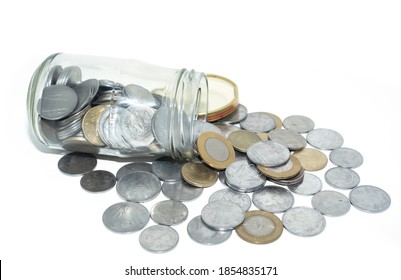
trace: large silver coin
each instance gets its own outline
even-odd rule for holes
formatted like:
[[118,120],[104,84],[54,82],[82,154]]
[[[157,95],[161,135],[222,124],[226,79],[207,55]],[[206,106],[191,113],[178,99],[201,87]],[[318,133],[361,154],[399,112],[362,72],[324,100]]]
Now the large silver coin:
[[291,192],[284,188],[277,186],[264,186],[263,188],[259,189],[253,193],[252,197],[252,201],[255,206],[259,209],[268,212],[275,213],[284,212],[291,208],[294,204],[294,197]]
[[114,106],[109,106],[108,109],[102,115],[99,122],[99,134],[103,142],[107,143],[110,147],[122,150],[128,150],[132,148],[123,137],[120,122],[125,109],[120,107]]
[[142,231],[139,236],[139,242],[142,247],[147,250],[156,253],[161,253],[166,252],[174,248],[177,244],[179,240],[179,236],[176,230],[169,226],[161,225],[155,225],[147,228]]
[[187,231],[190,237],[195,241],[205,245],[214,245],[219,244],[227,240],[231,236],[232,232],[231,230],[222,231],[213,229],[206,225],[202,220],[201,215],[195,217],[188,223],[187,227]]
[[244,213],[250,209],[251,205],[251,200],[249,196],[245,193],[238,192],[231,189],[221,189],[211,194],[209,198],[209,203],[217,201],[227,201],[232,202],[240,206]]
[[286,163],[289,159],[291,154],[288,148],[281,144],[274,142],[270,140],[261,141],[251,145],[247,151],[247,156],[253,163],[269,167],[274,167],[282,165]]
[[63,69],[58,78],[56,84],[59,85],[65,85],[71,87],[73,87],[82,81],[82,73],[80,68],[76,66],[68,66]]
[[206,132],[214,132],[224,136],[221,130],[215,125],[211,123],[198,120],[195,120],[193,127],[193,137],[195,141],[201,134],[202,134]]
[[256,112],[252,113],[249,113],[246,118],[242,121],[240,123],[241,128],[242,128],[251,132],[267,132],[275,128],[276,124],[273,118],[267,114],[263,112]]
[[202,208],[201,215],[203,222],[210,227],[217,230],[231,230],[240,224],[241,224],[245,217],[245,215],[241,208],[236,204],[232,202],[226,201],[217,201],[209,203]]
[[132,232],[140,230],[144,228],[148,222],[150,218],[148,210],[142,205],[137,203],[131,202],[119,202],[107,208],[103,214],[102,220],[105,226],[111,230],[117,232],[123,233],[128,232]]
[[226,182],[229,187],[237,191],[244,192],[252,192],[265,185],[266,179],[263,175],[261,175],[255,165],[248,162],[244,160],[241,161],[237,161],[231,164],[226,168],[225,172]]
[[130,163],[123,166],[117,171],[116,176],[117,181],[126,175],[136,171],[143,171],[152,173],[151,172],[151,165],[150,163],[142,162],[132,162],[134,163]]
[[293,115],[286,117],[283,121],[283,125],[286,129],[294,131],[298,133],[306,133],[313,129],[315,125],[312,119],[309,118],[305,116],[299,115]]
[[218,120],[219,123],[229,124],[233,124],[238,123],[242,121],[247,117],[247,113],[248,113],[247,109],[244,105],[240,104],[238,104],[237,108],[231,113],[227,116]]
[[194,199],[198,197],[202,194],[203,190],[203,188],[193,187],[195,186],[190,185],[184,181],[183,180],[181,181],[177,181],[169,182],[165,181],[162,185],[162,191],[165,196],[173,200],[178,201],[189,201]]
[[283,226],[291,233],[298,236],[306,237],[310,236],[314,236],[320,233],[324,230],[326,225],[326,221],[323,215],[315,209],[307,207],[299,206],[290,209],[284,213],[282,218]]
[[71,88],[67,86],[61,85],[52,85],[43,89],[43,93],[41,98],[40,109],[40,114],[42,118],[49,120],[58,120],[68,116],[73,112],[78,102],[78,98],[76,92]]
[[116,183],[116,179],[113,173],[110,172],[105,170],[94,170],[96,171],[91,171],[87,173],[81,178],[80,183],[81,187],[88,191],[93,192],[101,192],[113,188]]
[[360,178],[358,174],[353,170],[348,168],[340,167],[335,167],[326,171],[325,176],[325,181],[331,186],[335,188],[344,189],[350,189],[354,188],[359,185],[360,181]]
[[124,86],[123,93],[127,98],[125,102],[130,105],[142,105],[148,107],[157,108],[160,106],[159,102],[150,91],[138,85],[134,84],[130,84],[128,85]]
[[349,194],[349,198],[352,205],[359,210],[364,211],[370,213],[379,213],[384,211],[389,208],[391,203],[391,199],[389,195],[382,189],[375,186],[367,185],[362,185],[353,189]]
[[305,195],[312,195],[318,192],[322,189],[323,185],[323,184],[320,178],[313,174],[309,173],[304,173],[304,175],[302,183],[296,186],[289,186],[289,190],[295,193]]
[[300,150],[306,147],[307,143],[306,139],[301,135],[296,132],[290,130],[284,129],[275,129],[271,131],[270,131],[268,135],[269,135],[269,139],[273,141],[281,144],[285,146],[289,149],[293,151],[298,150]]
[[342,136],[337,132],[333,130],[324,128],[317,128],[319,129],[314,129],[308,132],[306,139],[309,144],[319,149],[326,150],[332,150],[341,147],[344,141]]
[[80,83],[73,88],[77,95],[78,99],[77,105],[74,110],[74,113],[79,111],[83,109],[84,107],[88,106],[97,92],[99,87],[99,81],[96,79],[90,79]]
[[152,169],[152,173],[156,175],[160,180],[167,181],[178,181],[182,180],[181,171],[182,167],[184,164],[184,162],[179,162],[169,157],[162,157],[153,161],[151,169]]
[[79,152],[73,152],[63,156],[58,162],[58,167],[61,172],[71,175],[84,174],[91,171],[95,168],[97,164],[97,160],[95,156],[91,154]]
[[157,203],[151,208],[150,213],[152,220],[157,223],[163,225],[167,225],[169,226],[176,225],[182,222],[187,219],[188,213],[188,209],[182,202],[170,200],[165,200]]
[[162,146],[166,148],[170,148],[170,123],[170,113],[169,109],[166,105],[162,105],[154,114],[152,122],[152,132],[155,138]]
[[124,199],[128,201],[137,202],[145,202],[153,199],[160,193],[161,189],[161,183],[159,179],[153,174],[148,172],[140,171],[135,171],[123,177],[118,181],[117,186],[117,191],[120,196]]
[[334,191],[327,190],[325,191],[321,191],[315,194],[312,198],[312,207],[323,214],[323,215],[335,217],[344,215],[349,212],[351,205],[349,200],[344,194]]
[[45,83],[45,87],[47,87],[51,85],[55,85],[57,81],[57,80],[60,75],[62,71],[62,67],[60,65],[56,65],[52,67],[49,72]]
[[361,166],[363,162],[363,156],[357,151],[353,149],[349,148],[341,147],[330,152],[329,158],[332,163],[338,166],[348,168],[355,168]]

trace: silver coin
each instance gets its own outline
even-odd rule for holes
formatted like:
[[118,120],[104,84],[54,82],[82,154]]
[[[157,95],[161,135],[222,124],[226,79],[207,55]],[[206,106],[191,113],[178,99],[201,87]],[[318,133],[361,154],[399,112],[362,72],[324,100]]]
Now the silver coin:
[[187,219],[188,213],[188,209],[182,202],[170,200],[165,200],[157,203],[151,208],[150,213],[152,220],[157,223],[163,225],[167,225],[169,226],[176,225],[182,222]]
[[103,214],[102,218],[104,225],[108,228],[113,231],[122,233],[131,232],[137,231],[143,229],[149,221],[150,217],[148,210],[142,205],[137,203],[131,202],[119,202],[108,207]]
[[226,201],[218,201],[212,202],[207,204],[202,208],[201,215],[203,222],[210,227],[217,230],[231,230],[240,224],[241,224],[245,217],[245,215],[241,208],[236,204],[232,202]]
[[195,217],[188,223],[187,227],[187,231],[190,237],[195,241],[202,244],[207,245],[214,245],[219,244],[227,240],[231,236],[232,232],[231,230],[226,230],[224,231],[212,229],[203,222],[200,215]]
[[68,116],[73,112],[78,102],[78,98],[76,92],[71,88],[67,86],[61,85],[52,85],[43,89],[43,93],[41,98],[40,109],[40,114],[42,118],[49,120],[58,120]]
[[72,175],[83,174],[93,170],[97,164],[97,160],[95,156],[91,154],[87,153],[77,152],[73,152],[63,156],[58,162],[58,167],[61,172]]
[[244,120],[247,116],[248,112],[247,108],[243,105],[242,104],[238,104],[237,108],[230,114],[227,116],[218,120],[219,123],[230,124],[235,124],[240,122]]
[[363,162],[363,156],[357,151],[353,149],[349,148],[342,147],[334,150],[330,152],[329,158],[332,163],[338,166],[348,168],[355,168],[361,166]]
[[287,147],[288,149],[293,151],[300,150],[306,147],[307,143],[306,139],[301,135],[296,132],[290,130],[284,129],[274,129],[269,132],[269,139],[273,141],[281,144]]
[[241,129],[237,126],[228,124],[220,123],[214,123],[215,126],[220,129],[221,132],[227,139],[230,133]]
[[214,132],[224,136],[222,132],[218,127],[211,123],[203,121],[197,120],[195,120],[194,123],[193,128],[194,132],[193,133],[193,137],[195,140],[202,134],[206,132]]
[[324,215],[329,216],[335,217],[344,215],[349,212],[351,205],[349,200],[344,194],[334,191],[327,190],[325,191],[321,191],[317,193],[313,196],[311,201],[312,207]]
[[108,109],[102,115],[99,122],[99,134],[103,142],[104,142],[109,146],[120,150],[120,152],[123,150],[129,150],[132,148],[123,137],[121,127],[121,119],[125,109],[117,106],[109,106]]
[[341,147],[344,141],[342,135],[337,132],[333,130],[324,128],[317,128],[319,129],[314,129],[308,132],[306,139],[309,144],[319,149],[326,150],[332,150]]
[[118,181],[117,186],[117,191],[120,196],[124,199],[128,201],[137,202],[145,202],[153,199],[160,193],[161,189],[161,183],[159,179],[153,174],[148,172],[140,171],[135,171],[123,177]]
[[184,163],[183,162],[179,162],[169,157],[162,157],[153,161],[151,169],[152,169],[152,173],[156,175],[160,180],[167,181],[178,181],[182,180],[181,171],[181,169]]
[[144,88],[138,85],[134,84],[130,84],[125,86],[123,90],[123,94],[127,97],[125,101],[129,106],[134,105],[142,105],[148,107],[156,108],[160,107],[159,100],[157,100],[151,92]]
[[81,187],[88,191],[93,192],[101,192],[113,188],[116,183],[116,179],[114,174],[108,171],[104,170],[94,170],[96,171],[91,171],[84,174],[81,179],[80,182]]
[[59,85],[65,85],[71,87],[73,87],[81,82],[82,78],[82,73],[80,68],[76,66],[68,66],[63,69],[58,78],[56,84]]
[[353,189],[349,194],[349,198],[352,205],[359,210],[364,211],[370,213],[379,213],[384,211],[389,208],[391,203],[391,199],[389,195],[382,189],[375,186],[367,185],[362,185]]
[[219,201],[227,201],[232,202],[236,204],[241,207],[244,213],[245,212],[249,210],[251,206],[251,200],[249,196],[247,194],[232,190],[233,189],[221,189],[211,194],[209,198],[209,203]]
[[81,110],[85,107],[89,105],[91,101],[97,92],[99,87],[99,81],[96,79],[89,79],[78,84],[73,88],[77,95],[78,99],[77,105],[76,106],[73,112],[77,112]]
[[312,195],[318,192],[322,189],[323,185],[323,184],[320,178],[313,174],[304,172],[304,175],[302,183],[296,186],[289,186],[289,190],[292,192],[299,194],[306,195]]
[[360,178],[358,174],[353,170],[348,168],[340,167],[335,167],[326,171],[325,176],[325,181],[331,186],[335,188],[344,189],[350,189],[354,188],[359,185],[360,181]]
[[226,168],[225,172],[226,182],[229,187],[237,191],[244,192],[252,192],[264,186],[266,179],[263,175],[260,174],[255,165],[248,162],[248,161],[243,160],[241,161],[237,161],[231,164]]
[[62,67],[60,65],[56,65],[52,67],[49,72],[45,83],[45,87],[47,87],[51,85],[55,85],[57,81],[57,80],[60,75],[62,71]]
[[323,215],[315,209],[307,207],[299,206],[290,209],[283,214],[282,219],[283,225],[289,232],[298,236],[306,237],[310,236],[314,236],[321,233],[325,229],[326,221]]
[[305,116],[299,115],[293,115],[286,117],[283,121],[283,125],[286,129],[294,131],[298,133],[306,133],[313,129],[315,125],[313,121],[309,118]]
[[123,166],[117,171],[116,175],[116,179],[118,180],[122,178],[124,176],[128,174],[133,172],[138,171],[152,172],[151,169],[151,165],[150,163],[142,162],[132,162],[134,163],[130,163]]
[[248,148],[247,153],[248,158],[254,163],[260,165],[270,167],[274,167],[282,165],[286,163],[289,159],[291,154],[288,148],[283,145],[279,143],[274,142],[270,140],[262,141],[253,144]]
[[155,225],[147,228],[142,231],[139,236],[139,242],[142,247],[147,250],[156,253],[163,253],[168,251],[174,248],[177,244],[179,240],[179,236],[176,230],[169,226],[163,225]]
[[269,212],[274,213],[284,212],[291,208],[294,204],[294,197],[292,193],[286,189],[282,187],[276,186],[264,186],[263,188],[259,189],[253,193],[252,198],[253,203],[258,209]]
[[189,201],[194,199],[198,197],[202,194],[203,190],[203,188],[193,187],[195,186],[189,185],[189,184],[182,180],[183,181],[179,181],[169,182],[165,181],[162,185],[162,191],[165,196],[173,200],[178,201]]
[[154,136],[158,143],[160,143],[163,147],[168,148],[170,147],[170,130],[166,128],[170,128],[170,113],[169,109],[166,105],[162,105],[154,114],[152,121],[152,132]]
[[240,123],[241,128],[242,128],[251,132],[267,132],[275,128],[276,124],[273,118],[267,114],[263,112],[256,112],[252,113],[249,113],[246,118],[242,121]]

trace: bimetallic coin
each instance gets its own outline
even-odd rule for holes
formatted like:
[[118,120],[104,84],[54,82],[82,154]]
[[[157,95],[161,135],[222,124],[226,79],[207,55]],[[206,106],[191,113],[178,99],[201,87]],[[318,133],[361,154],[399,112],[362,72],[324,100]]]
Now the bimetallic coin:
[[203,188],[213,186],[217,182],[218,178],[218,173],[214,170],[199,162],[189,162],[184,164],[181,171],[182,173],[182,177],[187,183],[197,187]]
[[265,186],[259,189],[253,193],[252,198],[253,203],[258,209],[273,213],[284,212],[291,208],[294,204],[294,197],[291,192],[284,188],[277,186]]
[[312,198],[312,207],[324,215],[329,216],[336,217],[344,215],[349,212],[351,205],[349,200],[344,194],[334,191],[326,190],[328,191],[321,191],[315,194]]
[[118,181],[117,186],[117,191],[120,196],[124,199],[128,201],[137,202],[145,202],[153,199],[160,193],[161,189],[161,183],[159,179],[153,174],[148,172],[140,171],[135,171],[123,177]]
[[157,223],[163,225],[167,225],[169,226],[176,225],[182,222],[187,219],[188,213],[188,209],[182,202],[170,200],[165,200],[157,203],[151,208],[150,213],[152,220]]
[[59,120],[70,115],[74,110],[77,105],[78,99],[76,92],[68,86],[60,85],[52,85],[44,88],[40,101],[40,116],[45,119],[50,120]]
[[315,175],[310,173],[304,173],[304,177],[302,183],[296,186],[289,186],[289,190],[295,193],[305,195],[312,195],[318,192],[322,189],[323,185],[321,179]]
[[309,144],[319,149],[326,150],[332,150],[341,147],[344,141],[342,136],[337,132],[333,130],[324,128],[317,128],[319,129],[314,129],[308,132],[306,139]]
[[228,124],[233,124],[238,123],[245,119],[247,117],[247,113],[248,113],[247,109],[244,105],[240,104],[238,104],[237,108],[231,113],[227,116],[218,120],[218,122]]
[[356,208],[362,211],[370,213],[379,213],[384,211],[389,208],[391,203],[391,199],[389,195],[382,189],[375,186],[367,185],[362,185],[353,189],[349,194],[349,199],[352,205]]
[[294,115],[286,117],[283,121],[283,125],[286,129],[294,131],[298,133],[306,133],[310,131],[314,128],[315,125],[313,121],[309,118],[305,116],[299,115]]
[[85,175],[81,178],[80,183],[81,187],[88,191],[93,192],[99,192],[107,190],[113,188],[116,183],[116,179],[113,173],[103,170],[96,170],[83,174]]
[[263,112],[256,112],[252,113],[249,113],[246,118],[242,121],[240,123],[241,128],[242,128],[251,132],[267,132],[275,128],[276,124],[273,118],[267,114]]
[[331,186],[335,188],[344,189],[351,189],[359,185],[360,182],[360,178],[358,174],[353,170],[348,168],[340,167],[335,167],[326,171],[325,176],[325,181]]
[[261,141],[254,144],[249,147],[247,151],[247,156],[254,164],[270,167],[274,167],[282,165],[286,163],[289,159],[291,154],[288,148],[281,144],[272,141],[269,140],[265,141]]
[[315,209],[307,207],[299,206],[290,209],[283,214],[282,220],[284,228],[291,233],[295,235],[305,237],[314,236],[320,234],[324,229],[326,225],[326,221],[323,215]]
[[318,150],[310,148],[304,148],[303,150],[297,151],[292,154],[301,162],[301,166],[307,171],[316,171],[324,169],[327,165],[328,161],[327,156],[322,152]]
[[301,135],[296,132],[290,130],[284,129],[275,129],[273,130],[272,130],[268,133],[269,139],[273,141],[281,144],[285,146],[289,149],[293,151],[300,150],[306,147],[307,143],[305,138]]
[[147,250],[156,253],[163,253],[168,251],[174,248],[177,244],[179,240],[179,236],[176,230],[169,226],[163,225],[155,225],[147,228],[142,231],[139,236],[139,242],[142,247]]
[[197,140],[197,146],[198,152],[204,163],[211,167],[215,169],[220,170],[226,169],[228,165],[229,165],[235,161],[235,154],[234,149],[231,144],[227,141],[225,137],[214,132],[207,132],[200,135]]
[[93,170],[97,164],[97,160],[95,156],[91,154],[87,153],[77,152],[73,152],[63,156],[58,162],[58,167],[61,172],[72,175],[83,174]]
[[222,231],[213,229],[206,225],[202,220],[201,215],[195,217],[188,223],[187,227],[187,231],[190,237],[195,241],[202,244],[207,245],[214,245],[219,244],[227,240],[231,236],[232,232],[231,230]]
[[250,146],[255,143],[260,142],[261,140],[255,133],[247,131],[248,130],[239,130],[231,133],[228,137],[228,139],[234,148],[236,150],[240,152],[246,153],[249,147]]
[[245,214],[245,218],[241,225],[235,229],[238,236],[242,239],[250,243],[257,244],[267,244],[275,241],[281,236],[283,229],[283,225],[280,219],[276,216],[274,214],[258,210],[253,210],[255,211],[250,211]]
[[204,206],[201,212],[201,216],[204,223],[210,227],[217,230],[231,230],[240,224],[241,224],[244,219],[244,213],[240,207],[236,204],[232,202],[226,201],[219,201],[210,203]]
[[184,163],[183,162],[179,162],[169,157],[161,157],[152,162],[152,173],[156,175],[160,180],[167,181],[181,181],[182,179],[181,173],[181,169]]
[[128,174],[133,172],[138,171],[152,172],[151,169],[151,165],[150,163],[142,162],[132,162],[134,163],[130,163],[123,166],[117,171],[116,175],[116,179],[118,180],[122,178],[124,176]]
[[288,162],[283,165],[275,167],[267,167],[259,165],[257,165],[258,170],[264,175],[270,179],[274,179],[276,180],[293,178],[294,177],[301,172],[302,167],[300,162],[295,156],[291,155],[289,160],[288,161]]
[[237,161],[229,165],[225,171],[226,181],[227,185],[231,188],[237,191],[244,192],[252,192],[264,186],[266,179],[264,176],[259,173],[255,165],[248,162],[248,161],[243,160],[241,161]]
[[189,201],[194,199],[198,197],[202,194],[203,190],[203,188],[193,187],[195,186],[190,185],[184,181],[179,181],[169,182],[165,181],[162,185],[162,191],[165,196],[173,200],[178,201]]
[[238,192],[231,189],[222,189],[217,191],[210,195],[209,199],[209,203],[219,201],[227,201],[232,202],[236,204],[242,208],[243,212],[245,212],[249,210],[251,206],[251,200],[249,196],[245,193]]
[[349,148],[342,147],[334,150],[330,152],[329,158],[332,163],[338,166],[348,168],[355,168],[361,166],[363,162],[363,156],[357,151],[353,149]]
[[82,131],[84,135],[85,138],[91,143],[96,146],[105,146],[105,144],[102,140],[99,134],[99,125],[100,119],[102,115],[108,108],[108,107],[104,105],[100,105],[92,108],[84,115],[82,122]]
[[148,210],[142,205],[137,203],[131,202],[119,202],[107,208],[103,214],[102,218],[104,225],[112,231],[121,233],[138,231],[144,228],[148,222],[150,218]]

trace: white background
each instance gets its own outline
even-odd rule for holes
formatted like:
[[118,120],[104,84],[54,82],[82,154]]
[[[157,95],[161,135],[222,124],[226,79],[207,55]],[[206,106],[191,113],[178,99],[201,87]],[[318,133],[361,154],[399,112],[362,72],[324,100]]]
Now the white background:
[[[218,266],[276,266],[278,274],[270,279],[397,279],[401,276],[398,258],[401,249],[400,202],[400,154],[401,32],[401,8],[397,1],[156,1],[16,1],[1,1],[0,10],[1,50],[0,54],[1,100],[1,138],[2,158],[0,196],[0,256],[4,279],[160,279],[167,278],[123,276],[128,266],[159,268],[167,267],[204,268],[217,270],[213,276],[188,279],[239,279],[240,276],[217,276]],[[153,254],[142,249],[138,242],[139,233],[120,235],[108,231],[101,222],[102,213],[110,205],[120,200],[114,189],[102,194],[87,193],[79,185],[79,177],[65,176],[56,168],[60,155],[40,152],[33,144],[29,136],[26,109],[26,94],[31,75],[43,59],[55,52],[133,58],[174,69],[184,67],[225,76],[235,81],[239,87],[240,101],[251,111],[264,111],[274,113],[283,118],[297,113],[313,118],[317,127],[331,128],[341,133],[345,139],[344,146],[355,148],[364,155],[364,164],[356,170],[361,178],[361,183],[379,186],[388,192],[393,199],[389,211],[378,214],[368,214],[353,208],[343,217],[327,218],[327,226],[323,234],[310,238],[297,237],[284,230],[280,240],[268,245],[255,245],[244,242],[234,233],[228,241],[218,246],[203,246],[192,241],[186,233],[187,222],[201,211],[211,193],[224,186],[219,184],[205,191],[199,199],[186,203],[190,213],[187,221],[176,227],[181,241],[173,251],[163,254]],[[112,161],[99,161],[97,168],[115,172],[125,163]],[[310,206],[310,197],[295,195],[297,205]],[[156,200],[145,204],[149,209],[156,201],[165,199],[162,194]],[[248,277],[244,279],[269,279],[265,276]],[[324,172],[316,172],[322,179]],[[332,189],[326,183],[323,189]]]

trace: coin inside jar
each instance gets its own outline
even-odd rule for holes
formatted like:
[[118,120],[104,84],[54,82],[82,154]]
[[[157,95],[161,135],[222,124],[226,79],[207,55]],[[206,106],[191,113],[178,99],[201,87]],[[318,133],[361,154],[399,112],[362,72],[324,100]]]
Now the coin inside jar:
[[182,173],[182,178],[189,184],[193,185],[193,186],[202,188],[209,187],[213,185],[217,182],[218,178],[218,173],[214,170],[199,162],[189,162],[184,164],[181,171]]
[[233,148],[230,142],[223,136],[217,133],[213,132],[207,132],[200,135],[197,140],[197,148],[200,156],[205,163],[211,167],[218,170],[222,170],[224,169],[235,160],[235,153]]

